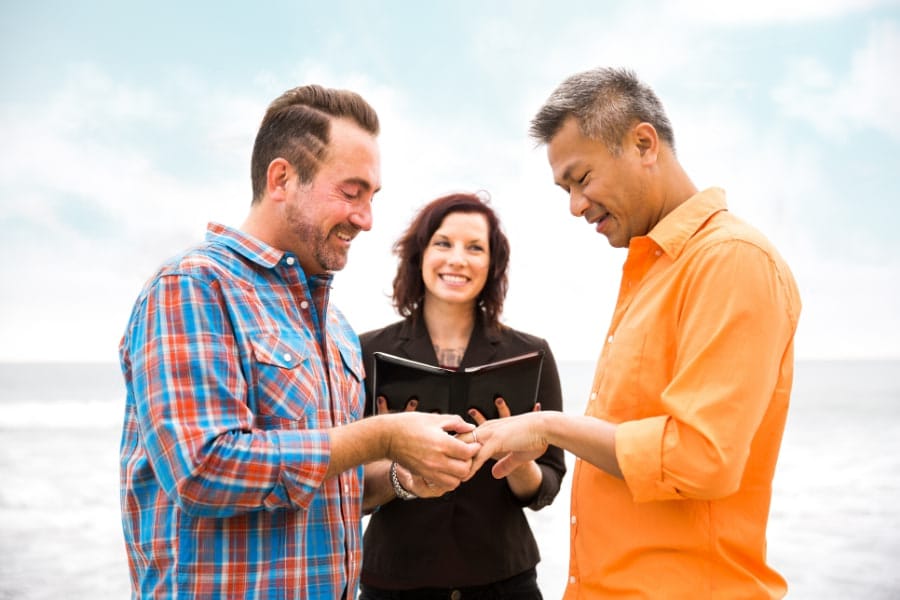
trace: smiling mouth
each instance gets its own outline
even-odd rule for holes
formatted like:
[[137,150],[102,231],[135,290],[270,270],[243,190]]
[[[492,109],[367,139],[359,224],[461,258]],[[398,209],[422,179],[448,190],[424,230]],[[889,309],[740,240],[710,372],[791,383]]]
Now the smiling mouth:
[[353,240],[356,234],[345,231],[338,230],[334,232],[335,237],[340,241],[346,244],[350,244]]
[[467,283],[469,280],[469,278],[460,275],[448,274],[440,274],[439,277],[443,282],[453,285],[459,285]]
[[588,219],[588,223],[595,226],[599,230],[602,226],[608,219],[610,217],[610,213],[604,213],[602,214]]

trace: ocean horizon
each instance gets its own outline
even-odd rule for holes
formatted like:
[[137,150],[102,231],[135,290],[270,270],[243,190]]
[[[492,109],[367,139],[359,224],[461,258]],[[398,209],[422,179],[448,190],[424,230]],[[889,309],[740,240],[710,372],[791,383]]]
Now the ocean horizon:
[[[124,385],[117,363],[5,363],[0,363],[0,523],[0,600],[35,600],[55,598],[124,598],[130,596],[127,565],[120,523],[118,492],[118,448],[124,404]],[[769,563],[789,580],[788,598],[810,599],[837,598],[900,599],[900,573],[895,569],[900,547],[900,360],[799,360],[796,365],[792,402],[775,479],[768,534]],[[568,558],[569,475],[556,501],[544,510],[528,513],[541,549],[539,581],[546,599],[560,598],[566,585]],[[567,412],[582,414],[593,372],[593,361],[560,361],[559,367]]]

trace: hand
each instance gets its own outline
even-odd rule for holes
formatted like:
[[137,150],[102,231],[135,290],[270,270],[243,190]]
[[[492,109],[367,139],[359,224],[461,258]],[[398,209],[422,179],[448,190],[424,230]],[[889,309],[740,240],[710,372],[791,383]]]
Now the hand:
[[[387,414],[391,412],[388,407],[387,400],[384,396],[378,396],[376,399],[377,414]],[[416,410],[418,402],[416,398],[413,398],[408,401],[404,411],[411,412]]]
[[491,470],[495,478],[504,478],[521,466],[536,459],[546,452],[548,444],[542,433],[543,416],[537,404],[533,412],[511,417],[481,421],[474,433],[481,447],[474,459],[467,479],[471,478],[490,457],[501,457]]
[[[511,412],[508,405],[502,397],[495,398],[495,405],[498,412],[499,418],[507,418],[511,416]],[[479,410],[473,408],[468,411],[468,413],[479,427],[488,421]],[[465,434],[464,441],[475,441],[476,436],[478,442],[483,442],[480,437],[481,432],[481,428],[476,428],[474,434]],[[508,453],[502,452],[489,458],[500,459]],[[540,403],[536,403],[532,412],[539,412],[541,408]]]
[[450,488],[443,487],[421,476],[415,474],[405,467],[398,463],[396,467],[397,476],[403,488],[421,498],[430,498],[442,496],[456,487]]
[[[456,488],[469,473],[473,459],[481,445],[463,441],[458,434],[467,434],[475,428],[457,415],[434,414],[411,411],[407,407],[406,411],[377,417],[391,419],[394,423],[387,456],[408,469],[412,474],[423,478],[426,488],[430,482],[436,489],[433,495],[439,495]],[[422,489],[417,485],[416,490]]]
[[[511,413],[509,408],[502,396],[495,399],[494,403],[498,411],[499,418],[509,417]],[[487,420],[479,410],[473,408],[468,411],[469,416],[472,417],[476,424],[480,425]]]

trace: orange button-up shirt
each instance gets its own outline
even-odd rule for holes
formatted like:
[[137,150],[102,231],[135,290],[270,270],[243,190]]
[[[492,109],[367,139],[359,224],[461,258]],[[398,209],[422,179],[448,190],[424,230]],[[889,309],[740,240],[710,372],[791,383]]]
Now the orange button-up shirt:
[[572,482],[571,557],[566,600],[593,598],[779,598],[786,593],[786,581],[766,563],[766,531],[773,476],[787,414],[793,369],[793,340],[801,305],[796,285],[786,264],[765,237],[727,211],[724,192],[716,187],[693,196],[660,221],[648,235],[631,239],[613,319],[596,370],[586,414],[617,423],[616,452],[624,481],[577,459]]

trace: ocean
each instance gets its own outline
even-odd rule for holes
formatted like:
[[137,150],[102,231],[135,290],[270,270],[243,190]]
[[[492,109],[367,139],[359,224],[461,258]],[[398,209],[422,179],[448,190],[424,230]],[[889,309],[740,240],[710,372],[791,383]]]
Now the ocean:
[[[118,456],[124,389],[117,364],[0,364],[0,600],[87,599],[126,598],[130,595],[118,500]],[[900,361],[800,361],[797,365],[791,408],[776,476],[768,539],[770,563],[787,578],[791,599],[900,599],[900,390]],[[529,515],[544,557],[537,572],[546,599],[560,598],[567,580],[569,487],[567,479],[554,505]],[[592,374],[592,362],[564,362],[559,363],[567,412],[581,414]]]

